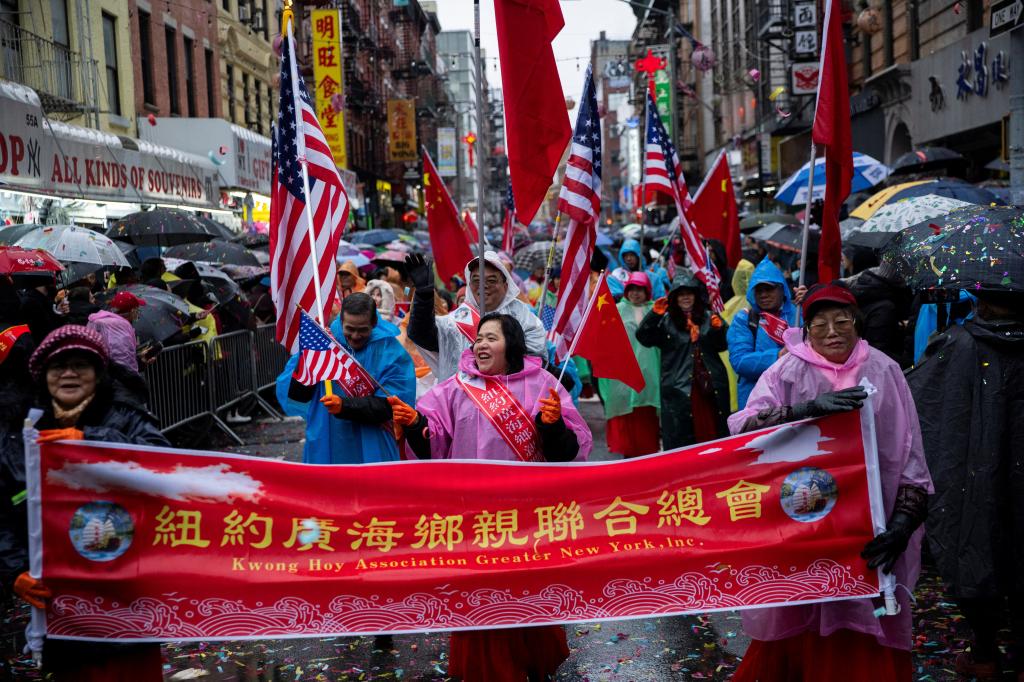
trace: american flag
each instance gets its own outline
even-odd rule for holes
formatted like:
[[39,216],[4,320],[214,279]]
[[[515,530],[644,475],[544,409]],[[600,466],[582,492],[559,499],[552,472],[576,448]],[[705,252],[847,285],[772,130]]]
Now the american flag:
[[713,312],[721,312],[724,307],[720,292],[720,277],[710,257],[709,251],[701,241],[688,216],[689,208],[692,203],[676,150],[662,123],[652,95],[647,92],[646,147],[644,174],[644,184],[646,188],[671,196],[675,203],[679,217],[680,229],[689,262],[696,277],[704,283],[708,291]]
[[299,314],[299,330],[298,341],[301,355],[293,378],[305,385],[314,385],[320,381],[337,380],[344,376],[347,366],[356,360],[318,325],[303,309]]
[[502,250],[510,255],[513,253],[515,228],[516,219],[515,212],[515,204],[511,180],[509,179],[505,200],[506,208],[506,212],[503,227],[503,235]]
[[540,316],[544,329],[549,332],[553,327],[556,309],[552,304],[556,303],[555,297],[549,292],[544,292],[541,309]]
[[601,132],[592,69],[588,65],[575,128],[557,208],[569,217],[562,267],[562,279],[551,333],[555,340],[557,357],[563,358],[567,356],[573,338],[583,321],[587,298],[591,258],[596,240],[596,225],[600,212],[601,186]]
[[[335,294],[335,261],[337,246],[348,218],[349,202],[331,152],[317,119],[313,103],[302,79],[297,74],[290,24],[281,62],[279,112],[273,138],[273,172],[271,194],[270,241],[271,292],[277,314],[276,339],[294,353],[298,345],[300,329],[299,310],[316,310],[318,300],[315,282],[319,281],[319,300],[323,309],[316,312],[321,317],[332,308]],[[308,171],[308,197],[303,182],[303,164]],[[310,232],[316,245],[311,254]]]

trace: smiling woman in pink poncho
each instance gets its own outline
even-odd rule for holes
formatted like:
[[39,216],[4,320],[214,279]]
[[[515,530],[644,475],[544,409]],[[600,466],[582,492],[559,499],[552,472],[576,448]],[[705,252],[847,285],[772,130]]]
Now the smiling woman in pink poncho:
[[878,390],[870,401],[877,427],[878,453],[887,530],[866,545],[862,553],[870,568],[895,573],[899,586],[897,595],[901,610],[897,616],[875,617],[874,610],[883,603],[877,598],[750,610],[743,613],[743,628],[753,641],[733,678],[734,682],[803,682],[813,680],[870,680],[882,682],[911,679],[911,608],[908,597],[919,575],[922,528],[932,487],[924,456],[917,413],[908,386],[897,363],[859,338],[859,316],[853,294],[836,283],[812,288],[803,302],[804,327],[786,330],[784,355],[761,375],[744,409],[728,418],[733,434],[785,422],[859,409],[868,395],[858,384],[865,378]]
[[[396,398],[390,399],[396,423],[403,425],[409,445],[419,457],[439,459],[460,458],[514,461],[584,461],[592,448],[592,437],[588,427],[555,377],[542,368],[538,358],[526,357],[525,335],[514,317],[490,312],[480,320],[475,344],[463,353],[457,374],[434,387],[418,401],[416,411]],[[564,630],[560,625],[452,633],[449,673],[468,682],[521,682],[525,679],[542,680],[554,675],[569,653]]]

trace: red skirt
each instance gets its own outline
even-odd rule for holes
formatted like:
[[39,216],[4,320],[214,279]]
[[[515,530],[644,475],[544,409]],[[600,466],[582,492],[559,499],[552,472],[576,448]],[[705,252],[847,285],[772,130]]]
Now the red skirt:
[[820,682],[824,680],[870,680],[874,682],[909,682],[912,678],[912,660],[910,651],[883,646],[872,636],[843,628],[826,637],[810,632],[775,641],[752,640],[742,661],[732,678],[732,682]]
[[656,408],[652,406],[638,407],[631,413],[608,419],[606,426],[606,435],[609,452],[623,454],[626,458],[649,454],[659,451],[660,447],[659,435],[660,431],[660,423]]
[[569,651],[564,628],[559,625],[459,632],[452,633],[451,637],[449,674],[466,682],[522,682],[528,677],[542,680],[555,674],[563,661],[569,657]]

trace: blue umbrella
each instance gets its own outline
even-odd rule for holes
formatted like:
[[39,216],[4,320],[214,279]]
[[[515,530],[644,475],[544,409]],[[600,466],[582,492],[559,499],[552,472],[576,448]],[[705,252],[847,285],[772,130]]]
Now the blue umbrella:
[[[854,152],[853,157],[854,166],[851,192],[863,191],[876,185],[886,178],[890,172],[889,168],[875,159],[865,154]],[[808,163],[784,182],[775,195],[775,199],[788,205],[807,205]],[[824,157],[815,160],[813,200],[824,199],[826,174]]]
[[362,232],[355,232],[350,234],[349,238],[352,242],[369,244],[374,246],[381,245],[399,238],[399,232],[392,229],[375,229]]
[[601,231],[597,231],[596,244],[598,246],[610,246],[614,243],[612,239],[609,235]]

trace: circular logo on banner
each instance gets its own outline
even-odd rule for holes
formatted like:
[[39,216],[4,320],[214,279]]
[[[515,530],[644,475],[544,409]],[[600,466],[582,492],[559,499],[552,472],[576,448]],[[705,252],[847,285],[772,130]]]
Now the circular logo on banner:
[[789,517],[800,522],[813,522],[824,518],[834,507],[838,494],[837,486],[834,477],[826,471],[813,467],[803,467],[789,474],[783,481],[780,498],[782,508]]
[[71,520],[69,531],[71,541],[76,550],[85,558],[94,561],[110,561],[120,556],[130,547],[134,533],[133,521],[127,511],[119,505],[104,501],[95,501],[84,505],[77,509]]

